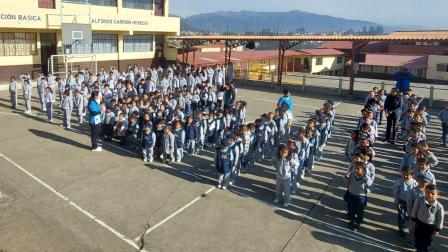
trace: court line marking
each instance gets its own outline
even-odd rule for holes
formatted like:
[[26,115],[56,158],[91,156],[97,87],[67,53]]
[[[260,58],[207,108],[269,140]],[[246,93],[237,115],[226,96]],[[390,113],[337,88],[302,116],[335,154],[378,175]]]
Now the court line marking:
[[[336,225],[319,220],[307,215],[295,212],[294,211],[279,207],[278,206],[268,202],[262,201],[251,196],[247,194],[234,190],[234,187],[231,187],[230,191],[234,193],[242,196],[247,197],[259,203],[272,207],[276,210],[286,212],[295,216],[305,218],[303,219],[309,220],[315,222],[320,225],[323,225],[333,230],[341,233],[345,235],[350,236],[354,239],[358,239],[357,241],[388,251],[397,251],[390,248],[386,247],[382,245],[373,243],[373,241],[380,243],[384,243],[388,245],[397,246],[362,234],[353,232],[353,231],[340,227]],[[297,207],[304,210],[310,210],[301,207]],[[368,239],[374,240],[370,242]],[[297,206],[292,205],[296,208]]]
[[138,250],[144,252],[148,252],[145,250],[139,250],[139,246],[133,241],[110,226],[103,221],[92,214],[75,203],[52,187],[36,176],[24,168],[2,153],[0,153],[0,157],[1,157],[10,163],[31,178],[43,186],[58,197],[76,209],[83,214],[113,234],[132,247]]
[[[164,219],[150,228],[146,230],[143,236],[144,237],[173,218],[197,202],[202,198],[212,192],[212,191],[217,188],[214,186],[212,187],[200,196],[197,197],[170,215],[168,216]],[[138,241],[142,236],[139,236],[135,238],[134,241]]]

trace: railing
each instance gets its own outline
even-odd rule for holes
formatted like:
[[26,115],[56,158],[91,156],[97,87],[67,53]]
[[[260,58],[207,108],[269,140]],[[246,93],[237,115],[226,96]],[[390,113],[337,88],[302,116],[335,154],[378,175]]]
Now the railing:
[[[336,89],[339,95],[346,94],[349,89],[350,77],[316,75],[301,73],[285,73],[282,78],[282,84],[299,85],[304,90],[309,86],[316,87]],[[429,100],[430,106],[434,100],[448,101],[448,85],[425,83],[411,83],[411,88],[414,93]],[[233,78],[243,80],[264,81],[268,85],[277,85],[277,75],[276,71],[255,71],[236,70]],[[355,78],[354,91],[368,91],[375,87],[382,88],[388,91],[392,88],[396,86],[396,82],[389,80],[359,78]]]

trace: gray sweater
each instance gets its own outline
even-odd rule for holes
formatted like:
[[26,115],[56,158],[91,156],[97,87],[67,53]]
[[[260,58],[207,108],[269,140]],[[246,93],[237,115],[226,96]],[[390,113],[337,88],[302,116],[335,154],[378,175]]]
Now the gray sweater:
[[399,178],[395,183],[393,187],[393,191],[394,201],[395,203],[399,203],[399,200],[406,201],[408,200],[412,189],[416,187],[417,185],[417,181],[412,178],[408,180],[404,180],[403,178]]
[[365,175],[361,177],[359,177],[353,172],[352,171],[348,180],[348,189],[350,193],[356,196],[366,196],[368,192],[370,186],[372,186],[373,182],[372,178],[368,176]]
[[424,223],[435,226],[436,231],[440,231],[443,227],[444,211],[442,204],[436,201],[430,204],[426,201],[425,197],[421,197],[416,200],[414,204],[412,212],[411,217],[414,221],[417,219]]

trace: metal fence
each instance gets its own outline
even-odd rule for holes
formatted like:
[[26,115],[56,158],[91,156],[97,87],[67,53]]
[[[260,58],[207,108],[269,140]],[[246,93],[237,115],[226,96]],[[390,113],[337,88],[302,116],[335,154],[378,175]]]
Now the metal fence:
[[[339,95],[345,94],[349,89],[350,81],[350,77],[316,75],[301,73],[285,73],[282,78],[282,83],[301,86],[304,88],[307,86],[330,88],[336,89]],[[448,85],[425,83],[411,83],[411,88],[416,95],[431,100],[437,100],[448,101]],[[276,71],[253,71],[237,70],[234,75],[236,79],[262,81],[266,82],[267,85],[276,85],[277,79],[277,75]],[[383,88],[388,91],[396,85],[396,81],[375,79],[355,78],[354,91],[369,91],[374,87]]]

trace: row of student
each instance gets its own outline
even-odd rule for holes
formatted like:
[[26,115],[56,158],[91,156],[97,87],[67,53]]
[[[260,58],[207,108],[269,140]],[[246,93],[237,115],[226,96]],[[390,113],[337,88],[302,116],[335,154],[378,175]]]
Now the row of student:
[[[438,165],[438,161],[435,155],[429,149],[429,143],[425,136],[425,129],[427,122],[423,123],[423,118],[428,118],[424,109],[418,109],[423,105],[415,103],[408,99],[406,108],[419,116],[413,116],[409,112],[409,118],[403,117],[404,121],[410,121],[405,129],[408,133],[404,137],[403,146],[404,156],[398,167],[403,178],[397,180],[393,188],[394,199],[397,209],[398,230],[400,235],[405,237],[406,220],[411,219],[409,231],[415,235],[408,241],[409,246],[414,246],[419,251],[427,251],[432,247],[433,235],[438,233],[443,227],[443,206],[437,201],[438,193],[435,176],[431,169]],[[350,163],[346,177],[348,181],[348,188],[344,198],[347,202],[349,223],[351,228],[358,231],[363,219],[363,214],[367,201],[367,195],[372,188],[375,177],[375,168],[371,161],[375,155],[373,148],[378,130],[376,121],[372,120],[374,112],[372,107],[366,106],[362,111],[362,115],[358,121],[358,129],[352,131],[351,138],[347,143],[345,151],[346,156]],[[439,114],[442,121],[446,109]],[[394,99],[397,91],[393,89],[391,93]],[[387,117],[394,116],[390,113],[386,113]]]
[[276,191],[274,201],[277,205],[283,199],[283,206],[288,207],[291,200],[291,195],[295,194],[306,174],[311,175],[315,161],[322,158],[324,148],[331,133],[331,128],[335,116],[335,112],[332,101],[329,101],[308,120],[305,127],[299,127],[297,132],[291,132],[291,117],[289,107],[292,103],[292,98],[288,90],[284,90],[284,96],[279,99],[278,108],[273,112],[264,114],[253,123],[241,126],[239,131],[234,134],[235,137],[228,136],[221,139],[216,149],[215,162],[219,175],[218,187],[225,189],[233,181],[235,176],[239,174],[240,166],[244,170],[256,160],[272,162],[276,171]]

